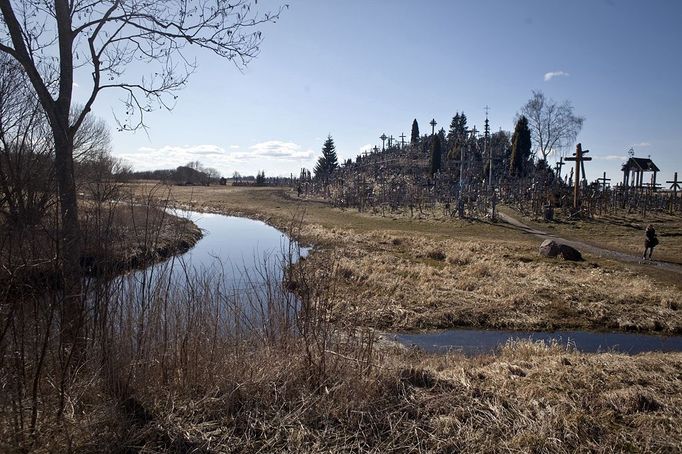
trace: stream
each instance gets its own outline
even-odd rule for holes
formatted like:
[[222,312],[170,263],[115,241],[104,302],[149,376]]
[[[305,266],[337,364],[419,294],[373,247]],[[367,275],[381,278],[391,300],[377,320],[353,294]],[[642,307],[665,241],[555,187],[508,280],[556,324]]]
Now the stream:
[[[148,278],[150,269],[169,270],[182,281],[191,272],[200,275],[220,274],[224,286],[238,290],[253,290],[267,269],[270,278],[282,279],[282,258],[290,253],[293,261],[308,254],[309,249],[300,247],[285,234],[261,221],[225,215],[176,210],[176,215],[188,218],[204,231],[204,236],[194,247],[184,254],[135,273],[137,279]],[[527,339],[568,345],[582,352],[599,352],[612,351],[633,354],[651,351],[671,352],[682,351],[682,336],[663,336],[648,334],[578,331],[535,332],[528,331],[453,329],[424,333],[387,333],[386,336],[406,346],[418,348],[428,352],[458,351],[467,354],[491,353],[510,340]]]

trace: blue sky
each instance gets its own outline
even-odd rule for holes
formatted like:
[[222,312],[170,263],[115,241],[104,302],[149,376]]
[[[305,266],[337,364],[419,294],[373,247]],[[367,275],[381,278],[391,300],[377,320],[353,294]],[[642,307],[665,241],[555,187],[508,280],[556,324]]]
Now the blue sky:
[[[489,105],[492,130],[513,129],[515,115],[535,90],[542,90],[549,98],[572,101],[576,113],[586,118],[579,140],[595,159],[586,166],[590,180],[604,172],[620,180],[619,168],[631,146],[638,156],[650,156],[662,170],[662,179],[671,179],[673,171],[682,171],[682,1],[576,0],[461,1],[293,0],[278,22],[264,27],[261,54],[241,73],[230,63],[207,53],[197,53],[199,68],[179,97],[173,112],[159,111],[147,115],[148,134],[113,132],[114,154],[130,161],[138,169],[173,167],[197,159],[229,176],[235,171],[250,175],[263,168],[267,175],[287,175],[314,164],[327,133],[333,135],[340,158],[353,158],[365,147],[380,143],[381,132],[395,136],[408,132],[415,117],[424,133],[432,117],[446,129],[455,112],[465,111],[470,124],[482,129],[485,105]],[[98,99],[94,112],[113,124],[113,113],[123,111],[112,92]],[[257,3],[262,10],[279,3],[271,0]],[[553,77],[544,77],[548,73],[562,73]]]

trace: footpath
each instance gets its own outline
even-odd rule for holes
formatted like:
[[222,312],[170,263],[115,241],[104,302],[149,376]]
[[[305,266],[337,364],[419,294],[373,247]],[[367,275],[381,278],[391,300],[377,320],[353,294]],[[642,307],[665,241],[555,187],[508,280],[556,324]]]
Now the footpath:
[[498,212],[496,214],[499,220],[524,232],[542,239],[550,239],[567,245],[577,249],[582,252],[587,252],[593,255],[604,258],[612,259],[623,262],[649,266],[654,266],[669,271],[682,274],[682,265],[672,263],[653,260],[643,260],[640,256],[628,254],[599,247],[581,241],[569,240],[547,232],[533,228],[512,217],[507,214]]

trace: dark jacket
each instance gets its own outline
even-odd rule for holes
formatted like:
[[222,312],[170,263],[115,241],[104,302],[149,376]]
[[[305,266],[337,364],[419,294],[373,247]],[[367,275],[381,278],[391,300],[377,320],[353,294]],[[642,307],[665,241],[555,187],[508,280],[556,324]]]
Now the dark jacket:
[[651,248],[655,247],[658,243],[658,238],[657,240],[656,232],[654,228],[647,228],[645,232],[645,247],[647,248]]

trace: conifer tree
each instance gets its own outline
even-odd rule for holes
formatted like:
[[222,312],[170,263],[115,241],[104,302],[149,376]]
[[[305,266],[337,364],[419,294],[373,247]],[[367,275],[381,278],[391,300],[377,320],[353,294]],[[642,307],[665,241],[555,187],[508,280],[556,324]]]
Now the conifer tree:
[[458,111],[455,116],[452,118],[447,136],[447,140],[448,148],[451,149],[455,145],[460,117]]
[[419,132],[419,127],[416,118],[413,120],[411,132],[411,144],[416,144],[419,140],[420,135]]
[[431,144],[431,174],[433,175],[441,170],[441,136],[442,135],[438,134],[433,137]]
[[510,162],[510,176],[525,176],[527,172],[529,162],[531,158],[531,151],[532,145],[530,128],[529,130],[528,120],[525,116],[521,116],[517,122],[515,128],[512,138],[512,148]]
[[322,155],[319,159],[314,169],[315,177],[322,180],[326,184],[327,184],[331,175],[338,166],[338,162],[336,153],[335,144],[330,134],[325,141],[322,150]]

